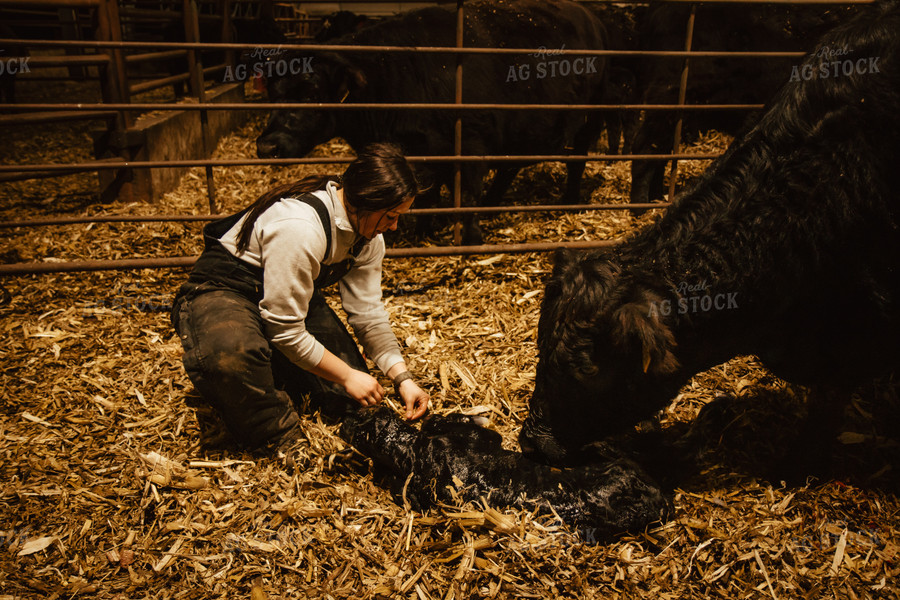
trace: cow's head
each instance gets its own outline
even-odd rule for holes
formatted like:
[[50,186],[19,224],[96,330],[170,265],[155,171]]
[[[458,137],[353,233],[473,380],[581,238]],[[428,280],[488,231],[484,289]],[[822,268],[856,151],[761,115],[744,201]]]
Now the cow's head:
[[579,451],[586,445],[622,431],[651,416],[671,399],[673,375],[679,366],[674,354],[675,339],[657,310],[662,297],[623,272],[611,261],[595,255],[577,256],[567,251],[558,251],[553,273],[546,287],[538,328],[538,361],[534,393],[530,401],[529,414],[520,433],[520,444],[524,452],[533,458],[554,463],[578,462]]
[[[270,102],[325,103],[341,102],[366,86],[364,73],[345,58],[333,53],[322,53],[311,57],[286,55],[279,59],[287,65],[288,75],[272,79],[266,83]],[[260,158],[289,158],[306,156],[317,144],[326,142],[337,135],[337,121],[342,113],[335,111],[299,108],[290,110],[277,110],[273,112],[264,131],[257,139],[257,153]]]

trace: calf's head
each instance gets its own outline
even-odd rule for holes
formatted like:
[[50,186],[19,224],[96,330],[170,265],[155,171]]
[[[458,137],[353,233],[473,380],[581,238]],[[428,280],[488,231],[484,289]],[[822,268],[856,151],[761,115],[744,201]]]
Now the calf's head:
[[342,437],[377,464],[388,467],[396,472],[405,474],[412,470],[413,462],[413,445],[417,437],[417,430],[396,416],[392,410],[384,406],[368,408],[355,408],[346,412],[340,428]]
[[447,451],[452,449],[471,456],[496,454],[502,450],[502,438],[500,434],[486,427],[488,420],[481,417],[458,414],[452,414],[443,416],[428,416],[421,427],[421,437],[428,440],[429,444],[435,444]]
[[615,262],[594,254],[575,255],[566,251],[558,251],[553,273],[546,287],[538,328],[538,360],[535,387],[520,437],[521,448],[529,457],[555,463],[577,462],[579,452],[585,445],[623,431],[662,408],[672,393],[671,377],[678,368],[673,335],[655,308],[662,299],[661,295],[617,266]]
[[[298,68],[301,72],[271,79],[267,83],[269,101],[281,103],[335,103],[342,102],[355,91],[362,89],[366,84],[364,74],[347,60],[332,53],[323,53],[312,58],[287,56],[279,59]],[[272,113],[264,130],[257,140],[257,153],[260,158],[289,158],[304,157],[317,145],[325,142],[338,135],[337,119],[342,116],[336,111],[299,108],[288,110],[277,110]]]

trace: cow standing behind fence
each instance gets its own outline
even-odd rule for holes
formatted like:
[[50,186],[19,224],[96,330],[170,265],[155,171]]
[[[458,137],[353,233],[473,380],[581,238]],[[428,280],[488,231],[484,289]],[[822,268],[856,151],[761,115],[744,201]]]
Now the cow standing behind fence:
[[[259,157],[302,157],[319,144],[340,135],[355,149],[377,140],[399,143],[409,156],[454,155],[454,128],[457,117],[462,119],[462,153],[466,155],[516,155],[565,153],[584,154],[601,133],[602,116],[584,111],[509,111],[493,110],[433,111],[414,109],[328,111],[299,108],[274,112],[256,143]],[[603,57],[566,55],[570,49],[605,49],[607,34],[602,21],[580,4],[566,0],[499,0],[466,3],[464,47],[544,47],[540,52],[529,54],[466,55],[462,60],[464,73],[462,97],[464,103],[509,103],[588,104],[602,102],[605,93],[606,61]],[[454,103],[456,57],[450,53],[390,53],[314,52],[310,71],[271,81],[269,99],[277,102],[417,103]],[[333,41],[335,45],[455,46],[456,12],[441,6],[407,12]],[[481,161],[462,164],[462,188],[468,198],[479,198],[489,165]],[[484,202],[496,206],[522,164],[502,163]],[[434,163],[420,169],[435,185],[425,204],[435,204],[440,184],[452,184],[452,166]],[[565,201],[574,202],[579,198],[584,161],[571,162]],[[480,233],[475,225],[467,229],[467,242],[480,243]]]
[[[724,51],[807,52],[825,32],[858,12],[859,7],[831,6],[727,5],[702,4],[697,6],[691,51]],[[690,61],[685,100],[687,104],[763,104],[768,102],[787,78],[796,58],[717,58],[695,58]],[[659,3],[639,13],[635,38],[637,49],[649,51],[684,51],[690,6],[677,4]],[[684,57],[647,56],[626,61],[635,78],[633,101],[648,104],[677,104]],[[635,125],[631,148],[635,154],[665,154],[673,149],[677,113],[670,111],[648,111]],[[726,110],[722,111],[689,111],[683,114],[682,143],[693,141],[699,133],[712,130],[736,135],[749,123],[759,119],[759,112],[749,115],[744,111]],[[633,203],[644,203],[664,198],[665,161],[636,160],[632,164],[632,184],[630,196]]]

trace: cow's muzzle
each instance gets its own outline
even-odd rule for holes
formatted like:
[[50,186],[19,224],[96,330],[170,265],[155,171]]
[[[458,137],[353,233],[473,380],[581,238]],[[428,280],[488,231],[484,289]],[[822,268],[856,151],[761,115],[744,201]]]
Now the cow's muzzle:
[[549,464],[562,464],[568,461],[568,453],[549,431],[542,427],[538,427],[526,421],[519,435],[519,444],[524,455],[531,460]]
[[257,154],[259,158],[280,158],[280,149],[278,144],[273,141],[261,138],[257,140]]

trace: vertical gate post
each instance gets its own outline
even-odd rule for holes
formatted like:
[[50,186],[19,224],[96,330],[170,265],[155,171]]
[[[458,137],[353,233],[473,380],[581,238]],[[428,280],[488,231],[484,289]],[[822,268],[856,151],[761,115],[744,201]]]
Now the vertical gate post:
[[[235,42],[234,30],[233,13],[234,8],[232,0],[222,0],[223,21],[221,35],[221,41],[224,43],[231,43]],[[225,64],[234,67],[238,54],[235,50],[227,50],[225,53]]]
[[[206,99],[204,84],[201,49],[192,48],[188,52],[191,88],[199,103],[204,104]],[[188,42],[196,43],[200,41],[199,24],[199,13],[196,0],[184,0],[183,9],[185,32],[185,37]],[[208,158],[210,154],[210,145],[208,119],[208,110],[199,110],[201,138],[201,145],[204,158]],[[217,214],[215,186],[213,176],[213,170],[212,166],[205,166],[209,209],[211,214]]]
[[[457,160],[453,165],[453,208],[461,208],[462,189],[461,162]],[[455,105],[462,105],[463,67],[463,53],[456,53]],[[457,0],[456,48],[461,49],[464,44],[464,13],[463,8],[464,0]],[[458,111],[455,123],[454,132],[454,154],[458,157],[462,155],[462,113]],[[453,235],[453,245],[462,245],[460,220],[458,214],[454,222]]]
[[[684,105],[686,100],[686,91],[689,69],[689,58],[685,57],[680,81],[678,103],[680,105]],[[686,34],[685,51],[690,53],[692,46],[692,42],[697,6],[697,4],[691,4],[691,10],[688,21]],[[668,201],[672,202],[674,199],[677,177],[678,163],[677,159],[672,158],[669,179],[669,188]],[[684,112],[679,112],[674,134],[673,154],[680,153],[681,136],[684,116]]]
[[[199,11],[195,0],[183,0],[182,10],[182,14],[185,37],[185,41],[189,43],[197,43],[200,41],[199,26]],[[191,94],[199,98],[202,93],[202,52],[194,48],[189,48],[187,52],[189,75],[189,86]]]
[[[77,19],[77,9],[73,7],[57,8],[57,12],[62,28],[62,39],[83,41],[82,31]],[[77,65],[69,65],[67,68],[68,74],[71,79],[81,81],[85,80],[87,74],[85,68]],[[66,48],[64,53],[68,56],[83,56],[85,51],[81,48]]]
[[[130,102],[126,77],[126,67],[124,57],[124,51],[120,48],[109,48],[110,63],[101,68],[101,87],[104,102],[125,104]],[[111,201],[117,198],[128,201],[133,200],[133,171],[129,168],[116,170],[111,179],[102,172],[98,175],[100,183],[100,196],[102,201]],[[121,24],[116,0],[99,0],[97,4],[98,25],[97,36],[99,40],[122,42]],[[128,138],[128,130],[134,125],[134,117],[129,111],[118,111],[115,123],[110,125],[109,139],[111,147],[125,161],[132,160],[131,150],[126,142]]]

